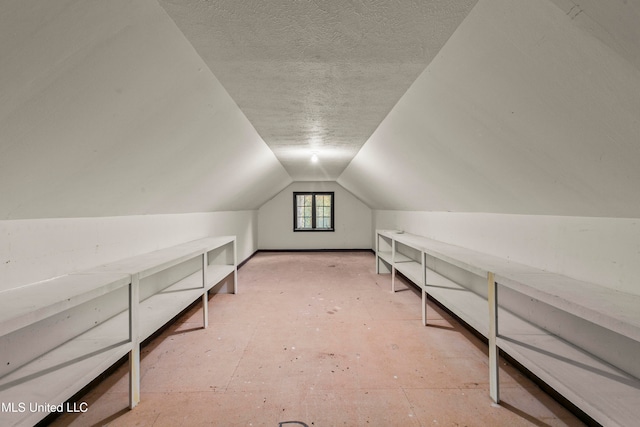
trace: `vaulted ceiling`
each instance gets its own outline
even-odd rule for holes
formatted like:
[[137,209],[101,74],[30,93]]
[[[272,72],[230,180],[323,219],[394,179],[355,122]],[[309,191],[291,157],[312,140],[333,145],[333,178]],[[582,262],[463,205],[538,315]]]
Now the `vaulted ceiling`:
[[[445,1],[440,0],[400,1],[378,0],[300,0],[229,0],[213,1],[191,0],[159,0],[161,4],[232,97],[294,180],[336,180],[357,152],[408,88],[436,55],[478,0]],[[315,151],[321,160],[319,167],[308,168],[309,159]]]
[[640,218],[640,47],[640,1],[614,0],[604,3],[596,1],[574,1],[481,0],[430,64],[380,125],[338,181],[368,204],[383,209],[423,211],[478,212]]
[[[109,0],[2,0],[0,8],[0,219],[128,215],[256,209],[293,181],[335,180],[373,209],[509,213],[640,218],[640,0],[480,0],[476,1],[420,0]],[[321,158],[316,165],[309,162],[313,151]]]

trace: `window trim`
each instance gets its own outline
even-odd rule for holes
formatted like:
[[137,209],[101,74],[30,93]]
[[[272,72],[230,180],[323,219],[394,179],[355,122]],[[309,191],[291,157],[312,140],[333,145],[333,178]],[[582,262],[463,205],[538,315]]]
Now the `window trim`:
[[[293,232],[335,232],[335,192],[329,191],[320,191],[316,192],[308,191],[301,191],[297,192],[293,192]],[[327,195],[331,196],[331,228],[315,228],[316,220],[316,207],[315,196],[317,195]],[[297,195],[312,195],[312,228],[297,228]]]

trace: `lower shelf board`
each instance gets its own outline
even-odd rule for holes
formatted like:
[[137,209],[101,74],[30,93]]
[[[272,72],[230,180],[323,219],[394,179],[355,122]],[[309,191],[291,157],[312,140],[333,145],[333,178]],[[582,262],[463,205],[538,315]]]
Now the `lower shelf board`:
[[391,251],[378,251],[377,256],[381,259],[385,261],[386,263],[391,264],[392,262],[392,255]]
[[541,334],[539,335],[521,335],[499,336],[497,340],[498,347],[516,360],[535,375],[602,425],[616,425],[625,426],[636,425],[640,415],[640,380],[604,362],[590,354],[551,334]]
[[396,262],[395,267],[396,270],[401,273],[413,282],[419,285],[422,284],[423,280],[422,266],[420,263],[413,261],[407,261],[403,262]]
[[129,341],[117,341],[107,338],[103,328],[95,328],[71,340],[0,379],[0,402],[11,405],[13,412],[1,411],[0,416],[0,426],[33,425],[50,414],[39,405],[58,405],[63,403],[128,353],[132,347]]
[[[235,266],[231,265],[209,265],[207,268],[207,275],[208,281],[207,290],[209,290],[219,283],[228,276],[235,272]],[[238,289],[234,289],[234,293],[236,293]]]
[[198,271],[155,294],[140,303],[140,330],[139,339],[143,341],[198,299],[207,291],[230,274],[234,272],[235,267],[230,265],[211,265],[207,267],[208,284],[203,288],[202,279],[202,272]]

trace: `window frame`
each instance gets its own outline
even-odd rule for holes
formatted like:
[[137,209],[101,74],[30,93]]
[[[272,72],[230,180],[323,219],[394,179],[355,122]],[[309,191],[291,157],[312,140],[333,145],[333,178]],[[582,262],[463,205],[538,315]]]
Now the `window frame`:
[[[335,232],[335,192],[329,191],[319,191],[315,192],[311,191],[298,191],[293,193],[293,232]],[[297,195],[310,195],[312,199],[312,205],[311,209],[312,213],[312,228],[297,228],[297,221],[298,217],[297,212]],[[331,209],[330,213],[331,223],[331,228],[316,228],[316,195],[331,196]]]

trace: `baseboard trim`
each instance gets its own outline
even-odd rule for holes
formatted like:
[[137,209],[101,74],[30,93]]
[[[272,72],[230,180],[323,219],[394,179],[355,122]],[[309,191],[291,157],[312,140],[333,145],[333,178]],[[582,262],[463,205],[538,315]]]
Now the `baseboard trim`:
[[238,263],[237,267],[238,269],[242,267],[244,265],[260,251],[258,250],[256,250],[248,257],[239,263]]
[[375,253],[374,249],[344,249],[339,249],[260,249],[256,252],[264,252],[268,253],[279,252],[366,252]]
[[238,264],[237,269],[242,267],[256,255],[261,252],[270,253],[284,252],[288,253],[303,252],[307,253],[310,252],[369,252],[375,254],[375,251],[372,249],[259,249],[254,251],[251,255]]

